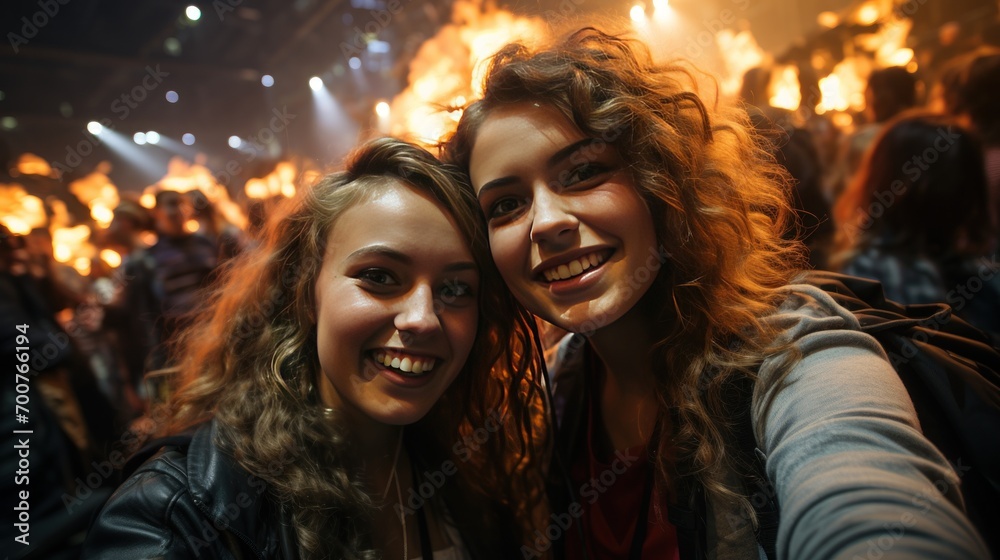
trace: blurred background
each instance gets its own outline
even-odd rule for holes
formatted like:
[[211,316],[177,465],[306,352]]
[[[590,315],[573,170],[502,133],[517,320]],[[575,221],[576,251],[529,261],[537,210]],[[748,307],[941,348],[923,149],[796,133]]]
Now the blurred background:
[[[431,146],[451,132],[465,104],[475,99],[483,60],[512,39],[530,43],[585,25],[629,31],[661,61],[684,57],[707,72],[701,86],[721,103],[742,103],[752,124],[774,140],[774,154],[796,180],[793,191],[813,265],[881,278],[895,299],[911,303],[946,300],[979,328],[1000,334],[1000,281],[995,238],[1000,216],[1000,111],[993,97],[1000,91],[1000,25],[997,0],[515,0],[503,3],[468,0],[7,0],[0,7],[4,40],[0,47],[0,307],[4,355],[14,355],[18,324],[31,324],[32,414],[28,422],[3,419],[2,430],[35,429],[32,452],[32,546],[9,552],[37,558],[72,558],[90,517],[118,481],[114,472],[156,426],[149,409],[162,389],[145,375],[170,364],[165,348],[221,264],[255,244],[255,234],[273,206],[334,168],[347,152],[364,140],[389,133]],[[914,108],[945,116],[905,128],[892,119]],[[5,481],[19,463],[6,444],[1,459]],[[16,392],[4,383],[4,408],[14,408]],[[6,523],[1,548],[14,541]],[[959,138],[942,150],[936,139]],[[903,136],[895,150],[890,129]]]

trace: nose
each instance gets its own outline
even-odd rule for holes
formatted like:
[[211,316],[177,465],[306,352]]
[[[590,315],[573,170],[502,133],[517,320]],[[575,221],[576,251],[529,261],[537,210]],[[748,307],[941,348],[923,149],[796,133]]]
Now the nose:
[[401,299],[399,309],[394,322],[396,329],[405,335],[420,336],[435,332],[441,328],[440,318],[438,314],[438,303],[434,297],[434,291],[431,285],[422,285],[417,286]]
[[532,212],[533,210],[530,235],[531,241],[538,244],[558,242],[562,239],[566,239],[579,228],[579,221],[576,217],[567,207],[564,197],[545,188],[535,190]]

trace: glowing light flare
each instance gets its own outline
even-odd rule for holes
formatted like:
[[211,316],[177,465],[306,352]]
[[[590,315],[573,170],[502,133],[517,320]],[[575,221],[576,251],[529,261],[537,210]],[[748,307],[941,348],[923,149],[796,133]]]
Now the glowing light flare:
[[195,143],[196,139],[194,135],[190,133],[184,133],[182,136],[182,143],[185,145],[190,146]]
[[296,191],[295,180],[298,171],[295,163],[284,161],[278,163],[274,170],[264,177],[248,179],[243,190],[250,199],[266,199],[278,196],[289,198],[293,197]]
[[269,88],[273,86],[275,82],[273,76],[266,74],[261,77],[261,82],[263,86]]
[[[190,163],[179,157],[173,157],[168,163],[166,174],[158,181],[145,189],[140,202],[144,207],[151,208],[155,205],[155,194],[160,191],[167,190],[185,193],[196,189],[200,191],[225,221],[241,229],[245,229],[247,225],[247,219],[238,205],[230,198],[226,187],[218,182],[215,175],[204,165],[203,159],[198,160],[194,163]],[[146,207],[146,200],[150,205]]]
[[184,230],[189,233],[196,233],[200,229],[200,225],[198,221],[194,219],[192,219],[185,222],[184,226]]
[[92,134],[96,135],[100,135],[103,130],[103,126],[98,122],[94,121],[90,121],[87,125],[87,130]]
[[389,116],[390,112],[390,106],[385,101],[381,101],[376,104],[375,108],[375,112],[377,116],[385,118]]
[[25,189],[19,184],[0,184],[0,222],[16,235],[26,235],[36,228],[46,226],[47,218],[41,199],[27,193]]
[[104,249],[100,251],[99,255],[102,261],[112,268],[116,268],[120,266],[122,261],[121,255],[115,251],[110,249]]
[[873,63],[871,59],[860,56],[853,56],[844,59],[834,67],[833,71],[827,76],[819,80],[819,86],[821,98],[815,110],[820,114],[832,111],[849,111],[859,112],[865,109],[865,91],[868,77],[872,71]]
[[411,63],[408,78],[409,86],[391,101],[391,134],[409,137],[426,145],[432,145],[454,129],[456,120],[462,112],[446,109],[454,99],[477,99],[482,93],[482,79],[487,67],[484,61],[490,57],[502,46],[515,40],[530,44],[544,39],[548,32],[546,25],[540,18],[518,16],[508,11],[492,7],[484,9],[479,3],[460,0],[453,4],[452,22],[440,28],[436,34],[421,45]]
[[139,145],[144,145],[147,143],[146,134],[142,132],[136,132],[133,136],[134,142]]
[[310,78],[308,83],[310,88],[314,91],[318,91],[322,89],[324,85],[322,79],[316,76]]
[[146,139],[147,143],[155,145],[159,143],[160,139],[160,135],[155,131],[148,131],[146,134]]
[[48,162],[35,154],[29,153],[24,153],[18,159],[16,168],[18,172],[23,175],[33,175],[49,177],[56,177],[56,174]]
[[155,193],[147,192],[140,196],[140,205],[147,209],[151,209],[155,207]]
[[879,8],[873,3],[866,3],[857,11],[857,22],[863,25],[871,25],[877,22],[880,16]]
[[817,23],[822,27],[831,29],[837,27],[840,22],[840,18],[836,13],[829,11],[824,11],[817,15]]
[[185,9],[185,14],[188,19],[192,21],[198,21],[201,17],[202,14],[200,9],[197,6],[191,5]]
[[237,136],[233,135],[228,138],[228,145],[234,149],[238,149],[242,144],[242,140]]
[[91,231],[87,225],[78,225],[73,227],[57,227],[52,230],[53,257],[57,262],[68,263],[81,259],[87,260],[87,267],[89,270],[89,261],[96,253],[96,249],[89,242]]
[[758,44],[752,33],[748,30],[742,30],[738,32],[728,29],[722,29],[716,35],[716,42],[718,46],[719,52],[723,59],[724,70],[721,82],[721,89],[724,95],[734,96],[738,93],[742,83],[742,78],[747,70],[769,63],[771,59]]
[[646,19],[645,7],[637,4],[633,6],[630,10],[630,17],[634,23],[644,23]]
[[75,270],[82,276],[89,276],[91,272],[91,259],[86,257],[79,257],[74,259],[72,265]]
[[773,71],[769,91],[772,92],[768,102],[771,106],[793,111],[797,110],[801,102],[801,91],[797,68],[793,65],[788,65],[777,68]]

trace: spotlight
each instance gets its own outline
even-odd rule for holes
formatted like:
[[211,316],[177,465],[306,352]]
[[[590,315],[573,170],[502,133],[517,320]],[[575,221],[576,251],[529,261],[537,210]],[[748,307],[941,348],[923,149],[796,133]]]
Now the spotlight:
[[201,17],[202,14],[200,9],[197,6],[191,5],[186,8],[185,13],[189,20],[194,21],[198,21]]
[[630,11],[630,15],[631,19],[635,22],[641,22],[645,20],[645,8],[641,5],[634,5]]
[[390,115],[390,107],[387,102],[381,101],[375,107],[375,111],[378,116],[384,118]]
[[228,145],[232,148],[237,149],[242,145],[242,140],[237,136],[234,135],[229,137],[228,141]]
[[272,87],[274,84],[274,78],[270,75],[264,74],[261,79],[261,82],[264,87]]
[[190,133],[186,133],[182,135],[182,143],[189,146],[194,144],[195,142],[195,136]]
[[155,131],[148,131],[145,136],[146,138],[146,142],[150,144],[158,144],[160,139],[160,135]]
[[166,92],[165,96],[166,100],[170,103],[175,103],[179,100],[179,96],[176,92],[171,90],[171,91]]
[[139,145],[143,145],[147,143],[146,133],[140,132],[136,132],[133,137],[134,142]]
[[361,68],[362,64],[361,59],[357,57],[351,57],[349,60],[349,67],[356,70]]
[[87,125],[87,129],[91,134],[96,135],[100,135],[104,127],[98,122],[94,121],[90,121]]
[[315,76],[309,79],[309,86],[312,90],[317,91],[321,90],[323,87],[323,81],[318,77]]

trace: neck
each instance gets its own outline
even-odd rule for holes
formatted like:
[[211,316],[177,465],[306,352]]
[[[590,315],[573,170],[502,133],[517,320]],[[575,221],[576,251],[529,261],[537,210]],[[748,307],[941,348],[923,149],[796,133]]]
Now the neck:
[[639,394],[647,393],[653,388],[654,378],[648,352],[653,344],[654,321],[649,313],[643,310],[647,308],[641,300],[622,317],[613,323],[589,335],[588,339],[601,362],[607,375],[607,381],[620,388],[621,392]]

